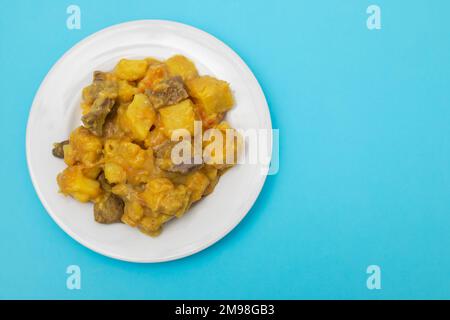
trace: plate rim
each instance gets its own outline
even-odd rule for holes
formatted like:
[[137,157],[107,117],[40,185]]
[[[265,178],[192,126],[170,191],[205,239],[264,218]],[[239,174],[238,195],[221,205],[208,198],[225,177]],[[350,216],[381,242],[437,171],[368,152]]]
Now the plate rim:
[[41,203],[44,207],[47,213],[58,226],[68,235],[77,242],[90,250],[107,257],[118,260],[136,263],[158,263],[171,261],[184,258],[195,254],[202,251],[218,242],[231,232],[244,218],[249,212],[258,198],[265,183],[269,169],[268,165],[260,174],[262,178],[258,180],[258,184],[243,206],[242,214],[231,224],[219,233],[193,248],[189,248],[181,253],[169,255],[156,259],[136,258],[123,256],[112,253],[97,246],[84,239],[74,232],[53,213],[38,185],[32,166],[30,158],[30,131],[31,121],[35,116],[37,107],[35,107],[40,98],[41,91],[56,68],[70,53],[101,33],[133,25],[146,24],[158,24],[171,25],[178,28],[184,28],[201,34],[209,40],[222,47],[237,60],[240,66],[244,68],[254,80],[257,88],[261,95],[264,103],[261,107],[265,110],[264,115],[264,121],[269,127],[270,132],[268,136],[270,141],[269,146],[269,159],[272,160],[273,145],[272,122],[267,100],[261,86],[252,71],[240,56],[230,47],[219,39],[207,32],[187,24],[171,20],[151,19],[141,19],[139,20],[133,20],[112,25],[101,29],[85,37],[76,43],[63,54],[51,67],[41,82],[34,96],[28,116],[26,128],[25,142],[26,160],[28,170],[33,187]]

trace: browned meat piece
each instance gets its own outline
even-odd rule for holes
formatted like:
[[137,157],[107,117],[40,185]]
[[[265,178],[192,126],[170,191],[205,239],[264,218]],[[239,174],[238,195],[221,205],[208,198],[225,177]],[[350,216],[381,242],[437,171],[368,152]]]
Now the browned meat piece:
[[115,100],[118,94],[118,85],[116,81],[107,80],[107,73],[95,71],[93,75],[93,84],[83,89],[83,98],[85,103],[92,104],[89,112],[82,117],[83,124],[94,134],[98,136],[101,136],[103,132],[103,126],[107,116],[111,111],[115,103]]
[[147,89],[146,93],[149,97],[155,109],[165,106],[176,104],[183,100],[188,98],[188,94],[185,88],[181,77],[174,77],[164,80],[154,85],[153,89]]
[[154,153],[157,158],[162,158],[167,155],[170,155],[170,152],[174,144],[174,142],[167,140],[162,143],[153,147],[153,149]]
[[107,74],[99,71],[95,71],[93,76],[93,80],[92,84],[84,88],[82,94],[84,102],[88,104],[92,104],[99,96],[101,92],[104,92],[108,97],[112,98],[116,98],[118,93],[118,85],[116,81],[107,80]]
[[106,81],[107,75],[107,73],[100,71],[94,71],[93,76],[93,82]]
[[121,104],[116,101],[116,102],[107,116],[106,116],[102,132],[102,137],[107,138],[111,138],[115,137],[122,136],[125,134],[117,124],[115,120],[117,115],[117,111],[120,105]]
[[58,158],[64,158],[64,153],[63,146],[70,143],[68,142],[70,141],[66,140],[58,143],[54,143],[54,147],[52,150],[53,157],[54,156]]
[[183,163],[175,165],[174,164],[170,167],[165,170],[167,171],[177,173],[185,174],[194,169],[199,168],[203,165],[201,164],[193,164],[193,158],[191,163]]
[[111,192],[112,188],[112,187],[108,182],[103,172],[102,172],[97,179],[98,180],[100,184],[102,189],[107,192]]
[[82,121],[85,127],[91,131],[94,134],[98,136],[102,136],[103,132],[103,126],[105,122],[107,116],[111,111],[115,103],[115,100],[107,97],[101,93],[98,98],[94,102],[90,111],[82,117]]
[[200,168],[204,164],[195,164],[193,157],[189,163],[185,163],[175,164],[171,161],[171,155],[172,149],[178,142],[172,142],[168,141],[155,148],[155,155],[156,157],[155,162],[157,166],[161,169],[169,172],[185,174],[191,170]]
[[97,222],[105,224],[120,222],[124,211],[124,203],[121,198],[111,193],[106,193],[104,197],[98,202],[94,206],[94,217]]

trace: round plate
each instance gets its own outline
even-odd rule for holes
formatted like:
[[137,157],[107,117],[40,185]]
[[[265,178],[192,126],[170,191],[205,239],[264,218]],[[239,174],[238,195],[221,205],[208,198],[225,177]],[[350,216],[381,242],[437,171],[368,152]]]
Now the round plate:
[[[208,74],[230,82],[237,103],[228,114],[227,119],[233,127],[241,129],[262,129],[271,130],[271,120],[266,100],[260,86],[250,70],[235,52],[216,38],[196,28],[175,22],[154,20],[144,20],[115,25],[91,35],[70,49],[51,69],[42,83],[34,99],[28,121],[26,137],[26,149],[28,166],[34,186],[41,201],[50,215],[62,229],[81,244],[103,255],[122,260],[136,262],[158,262],[172,260],[190,255],[208,247],[223,237],[239,223],[254,203],[264,183],[268,168],[259,164],[242,164],[234,167],[222,176],[214,192],[191,208],[182,218],[168,223],[159,237],[152,238],[124,224],[104,225],[96,223],[93,218],[92,205],[80,203],[59,193],[55,177],[66,167],[63,161],[52,156],[51,151],[53,142],[65,140],[73,129],[80,125],[81,110],[79,106],[82,88],[91,82],[92,72],[96,70],[111,70],[121,58],[141,58],[149,56],[163,59],[175,54],[183,54],[195,62],[200,74]],[[269,145],[268,155],[271,156],[271,142]],[[270,143],[272,138],[270,130],[269,135]]]

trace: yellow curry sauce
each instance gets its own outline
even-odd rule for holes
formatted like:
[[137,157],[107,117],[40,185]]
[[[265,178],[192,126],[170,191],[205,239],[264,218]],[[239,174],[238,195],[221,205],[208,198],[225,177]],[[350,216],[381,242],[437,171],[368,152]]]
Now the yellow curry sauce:
[[[223,131],[231,127],[223,120],[226,113],[235,103],[228,83],[209,76],[200,76],[194,64],[184,56],[176,55],[165,61],[148,58],[140,60],[121,59],[112,72],[94,72],[93,82],[82,91],[82,125],[71,132],[69,140],[54,144],[53,155],[64,159],[68,167],[58,175],[57,180],[61,192],[81,202],[94,202],[94,219],[100,223],[122,222],[132,227],[136,227],[146,234],[154,236],[159,234],[164,223],[175,217],[179,218],[196,202],[212,192],[223,172],[233,165],[220,161],[196,164],[174,164],[171,159],[171,151],[174,146],[171,136],[175,129],[185,129],[192,134],[194,130],[194,121],[201,121],[202,129],[215,128]],[[224,156],[225,152],[215,154],[215,158]]]

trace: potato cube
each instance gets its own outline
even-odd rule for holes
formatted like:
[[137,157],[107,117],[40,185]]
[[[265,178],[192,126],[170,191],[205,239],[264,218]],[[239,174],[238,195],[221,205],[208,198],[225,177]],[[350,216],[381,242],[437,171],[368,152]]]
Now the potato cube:
[[194,123],[195,119],[194,106],[191,100],[187,99],[177,104],[159,109],[160,115],[160,119],[164,128],[164,133],[170,138],[174,130],[179,129],[185,129],[189,131],[191,135],[193,135],[194,129]]
[[100,164],[98,164],[91,167],[87,167],[83,168],[82,172],[85,177],[96,180],[102,170],[102,168]]
[[101,139],[94,135],[87,129],[83,127],[77,127],[71,134],[69,140],[69,144],[64,146],[64,160],[67,165],[73,165],[79,162],[88,166],[95,164],[100,158],[102,153],[102,144]]
[[180,55],[176,55],[166,60],[166,64],[169,70],[170,75],[175,76],[179,76],[185,81],[194,78],[198,76],[198,72],[193,62],[184,56]]
[[[235,165],[242,150],[243,144],[243,139],[238,131],[230,127],[227,122],[222,122],[214,128],[213,134],[210,139],[206,140],[203,145],[203,157],[206,164],[213,166],[218,169],[224,169]],[[215,136],[220,135],[222,136],[221,143],[217,143]]]
[[123,223],[124,223],[132,227],[136,227],[140,220],[142,219],[144,215],[144,211],[141,205],[137,202],[131,201],[127,201],[126,203],[125,201],[124,213],[121,219]]
[[140,141],[143,141],[147,136],[151,127],[155,121],[156,115],[155,111],[152,106],[148,98],[145,94],[137,94],[131,103],[128,107],[126,112],[126,116],[128,120],[129,128],[132,134],[133,139]]
[[146,57],[145,60],[147,61],[149,66],[153,64],[158,64],[162,63],[161,61],[153,57]]
[[117,77],[124,80],[133,81],[141,79],[145,76],[147,69],[149,63],[145,60],[135,60],[121,59],[117,65],[115,69],[115,73]]
[[229,86],[227,82],[208,76],[202,76],[190,80],[186,82],[189,94],[194,100],[204,111],[207,115],[224,112],[230,109],[234,105],[234,100]]
[[81,202],[87,202],[95,199],[101,194],[101,190],[100,183],[94,179],[90,179],[84,176],[82,171],[83,167],[79,165],[68,167],[62,172],[58,175],[57,180],[60,190],[63,194],[72,196],[72,197]]
[[137,88],[129,84],[129,82],[125,80],[122,80],[117,83],[119,83],[118,88],[119,86],[118,93],[118,97],[121,103],[122,102],[128,102],[132,100],[134,95],[137,93]]
[[106,162],[104,168],[105,177],[109,183],[125,183],[126,181],[126,176],[127,178],[126,172],[121,166],[113,162]]
[[191,199],[190,197],[191,202],[195,202],[201,199],[201,198],[204,193],[204,192],[210,183],[210,181],[206,175],[198,171],[196,171],[188,176],[185,183],[186,187],[191,191]]

